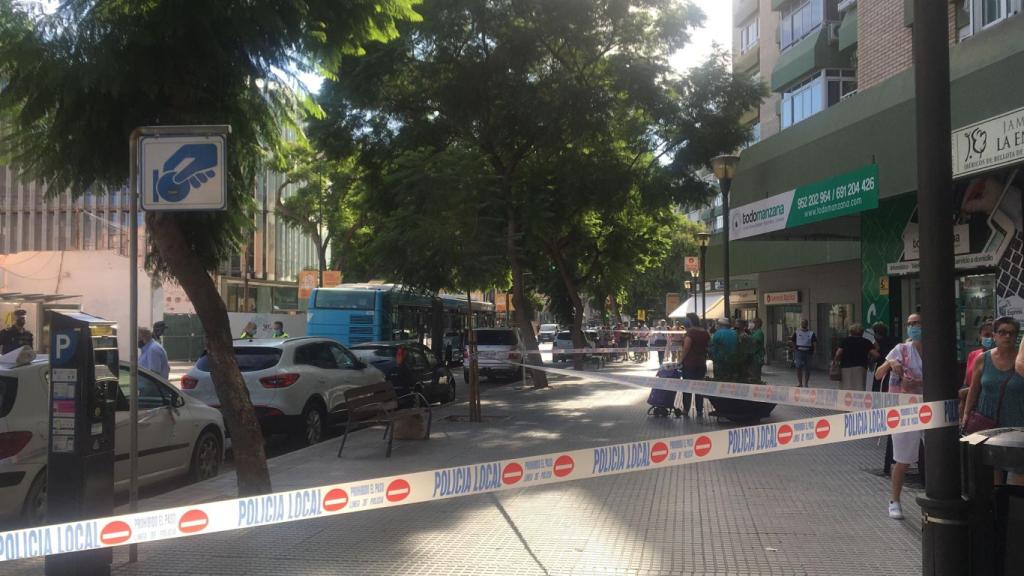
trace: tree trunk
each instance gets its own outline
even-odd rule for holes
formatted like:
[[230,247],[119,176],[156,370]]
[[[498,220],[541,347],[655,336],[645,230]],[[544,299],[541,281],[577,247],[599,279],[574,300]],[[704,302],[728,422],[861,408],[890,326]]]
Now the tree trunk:
[[[543,363],[531,322],[533,307],[526,295],[525,291],[523,270],[518,258],[518,252],[515,241],[516,233],[516,223],[514,209],[508,208],[508,217],[506,247],[513,278],[513,303],[515,310],[515,319],[528,356],[523,360],[528,364],[542,367]],[[535,388],[548,388],[546,373],[540,370],[530,370]]]
[[[573,313],[573,321],[571,331],[574,348],[579,349],[586,348],[586,341],[583,332],[583,324],[584,306],[580,296],[577,283],[568,267],[564,257],[558,247],[549,244],[549,252],[558,270],[571,302]],[[574,369],[583,371],[586,354],[576,353],[574,357]]]
[[264,439],[244,381],[241,375],[234,352],[226,307],[211,277],[191,248],[185,234],[172,214],[151,212],[146,215],[156,249],[192,302],[203,324],[212,368],[212,378],[231,437],[237,474],[237,483],[239,496],[269,493],[272,489],[264,449]]
[[324,271],[328,269],[326,260],[327,242],[318,236],[313,238],[316,245],[319,265],[318,280],[318,286],[322,288],[323,286],[323,281]]
[[611,307],[611,313],[616,323],[621,323],[622,320],[619,306],[617,300],[616,294],[612,294],[609,296]]

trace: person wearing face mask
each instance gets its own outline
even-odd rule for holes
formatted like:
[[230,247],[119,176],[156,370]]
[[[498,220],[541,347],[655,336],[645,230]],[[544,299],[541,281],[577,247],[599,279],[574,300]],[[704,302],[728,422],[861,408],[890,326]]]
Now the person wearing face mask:
[[160,343],[155,340],[151,330],[145,327],[139,327],[138,332],[139,338],[138,345],[140,349],[138,361],[138,365],[162,376],[165,380],[169,378],[170,370],[169,364],[166,352]]
[[995,347],[995,342],[992,322],[985,322],[979,326],[978,336],[981,344],[981,348],[971,351],[967,358],[965,376],[963,386],[959,391],[959,401],[958,406],[961,417],[970,386],[973,381],[973,370],[976,359],[985,352]]
[[[908,341],[897,345],[887,354],[886,361],[875,371],[875,378],[880,380],[890,373],[889,389],[891,393],[922,394],[923,389],[922,330],[920,314],[910,314],[906,321]],[[891,473],[891,498],[888,509],[888,516],[893,519],[903,519],[900,498],[906,472],[910,465],[918,463],[919,445],[924,435],[921,431],[908,432],[892,434],[893,456],[894,463]]]
[[33,347],[34,339],[32,332],[25,328],[26,320],[26,310],[19,309],[14,312],[15,321],[13,325],[1,331],[0,332],[0,354],[6,354],[12,351],[19,349],[23,346]]

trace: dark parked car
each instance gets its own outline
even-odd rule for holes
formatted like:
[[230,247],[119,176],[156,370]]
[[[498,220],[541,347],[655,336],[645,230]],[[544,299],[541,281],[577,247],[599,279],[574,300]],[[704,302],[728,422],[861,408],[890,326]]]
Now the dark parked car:
[[430,349],[416,342],[380,342],[359,344],[349,349],[361,360],[380,370],[392,385],[398,395],[402,396],[411,392],[417,392],[426,397],[429,402],[452,402],[456,397],[456,380],[448,367],[438,362]]

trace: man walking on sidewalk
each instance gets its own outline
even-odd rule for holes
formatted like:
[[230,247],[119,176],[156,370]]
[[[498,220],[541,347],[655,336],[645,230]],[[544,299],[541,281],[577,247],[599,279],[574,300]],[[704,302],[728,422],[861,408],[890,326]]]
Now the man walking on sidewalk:
[[169,379],[170,373],[170,368],[166,352],[159,342],[154,339],[151,330],[145,327],[139,327],[138,332],[139,340],[138,344],[140,349],[138,360],[138,365],[162,376],[165,380]]
[[816,335],[813,331],[809,329],[809,324],[807,319],[803,319],[799,330],[795,331],[791,340],[791,344],[794,348],[795,352],[795,365],[797,370],[798,382],[798,387],[808,387],[811,366],[811,362],[815,349],[817,340]]

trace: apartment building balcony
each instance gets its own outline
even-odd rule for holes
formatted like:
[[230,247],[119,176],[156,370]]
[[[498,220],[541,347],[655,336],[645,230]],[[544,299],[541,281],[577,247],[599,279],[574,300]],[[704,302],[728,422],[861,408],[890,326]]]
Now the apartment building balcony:
[[777,92],[816,71],[828,68],[843,69],[852,68],[851,52],[840,51],[838,44],[838,22],[825,21],[821,26],[782,52],[772,72],[771,90]]

